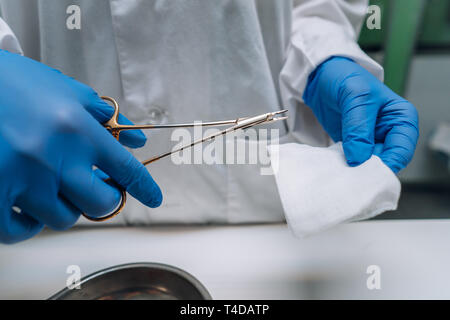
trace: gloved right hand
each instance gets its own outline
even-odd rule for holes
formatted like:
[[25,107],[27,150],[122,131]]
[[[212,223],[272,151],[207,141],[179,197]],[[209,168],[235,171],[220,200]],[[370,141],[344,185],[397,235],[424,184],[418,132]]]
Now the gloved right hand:
[[[95,165],[145,205],[152,207],[158,207],[162,200],[161,191],[144,166],[136,159],[100,124],[108,119],[112,113],[112,108],[97,95],[93,89],[43,64],[19,55],[0,50],[0,199],[0,242],[12,243],[32,237],[40,231],[44,225],[56,230],[65,230],[75,223],[82,212],[94,217],[104,215],[112,211],[120,201],[120,194],[117,189],[105,183],[92,167]],[[141,147],[145,142],[145,136],[139,131],[122,133],[120,142],[131,147]],[[118,121],[125,124],[132,123],[121,115]],[[13,206],[21,209],[21,214],[12,209]]]

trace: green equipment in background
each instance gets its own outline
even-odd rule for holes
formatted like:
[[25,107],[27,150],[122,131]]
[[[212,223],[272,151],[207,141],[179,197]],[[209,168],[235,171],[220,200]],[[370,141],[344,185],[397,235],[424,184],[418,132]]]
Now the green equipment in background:
[[381,29],[370,30],[364,23],[359,42],[362,48],[367,51],[384,51],[383,65],[385,70],[385,83],[397,93],[403,96],[407,83],[409,66],[415,50],[441,50],[450,48],[450,1],[446,0],[372,0],[370,4],[379,6],[381,10]]

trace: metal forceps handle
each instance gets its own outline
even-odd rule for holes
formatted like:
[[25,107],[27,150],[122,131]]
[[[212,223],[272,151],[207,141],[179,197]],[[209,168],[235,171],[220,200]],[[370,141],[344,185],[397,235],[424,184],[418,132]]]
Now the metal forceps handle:
[[[288,111],[286,110],[282,110],[264,114],[253,117],[239,118],[232,120],[219,121],[196,123],[172,124],[152,125],[153,124],[143,125],[122,125],[118,123],[119,111],[119,106],[115,99],[105,96],[101,96],[102,99],[111,103],[114,109],[113,114],[109,120],[102,125],[118,140],[121,131],[124,130],[173,128],[203,126],[215,126],[232,125],[227,128],[186,145],[179,148],[151,158],[141,162],[144,166],[175,153],[176,153],[200,143],[214,140],[217,136],[225,135],[236,130],[249,128],[260,124],[283,120],[287,119],[287,116],[277,117],[275,115],[284,114]],[[108,178],[103,181],[117,188],[121,193],[121,201],[115,210],[110,214],[100,217],[91,217],[84,213],[81,214],[89,220],[99,222],[107,220],[112,218],[120,213],[124,207],[126,202],[126,190],[115,182],[110,178]]]

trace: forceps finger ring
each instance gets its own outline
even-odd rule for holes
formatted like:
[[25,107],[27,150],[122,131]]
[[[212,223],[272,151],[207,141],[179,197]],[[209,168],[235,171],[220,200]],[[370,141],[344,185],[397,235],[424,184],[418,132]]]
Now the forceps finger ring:
[[[102,124],[118,141],[121,130],[152,129],[181,128],[187,127],[208,126],[220,126],[229,125],[227,128],[197,140],[191,143],[173,150],[140,162],[144,165],[144,166],[173,154],[184,150],[197,144],[214,140],[217,136],[222,136],[240,129],[246,129],[261,124],[273,122],[287,119],[287,116],[276,117],[276,115],[287,113],[287,109],[267,113],[252,117],[239,118],[232,120],[217,121],[196,123],[168,124],[124,125],[118,123],[119,112],[119,106],[115,99],[103,95],[102,99],[111,103],[113,107],[113,113],[109,120]],[[127,194],[125,189],[110,178],[107,178],[103,181],[117,188],[121,194],[121,200],[117,207],[113,212],[101,217],[93,217],[83,213],[81,214],[89,220],[97,222],[105,221],[119,214],[125,206]]]
[[108,184],[118,189],[120,193],[121,197],[119,203],[114,211],[104,216],[98,217],[93,217],[83,213],[82,214],[85,218],[91,221],[100,222],[108,220],[114,217],[120,213],[123,209],[126,203],[127,194],[125,189],[116,183],[113,179],[109,178],[104,178],[103,181]]
[[[126,203],[127,195],[126,190],[118,184],[112,179],[108,177],[108,178],[103,179],[104,182],[118,189],[120,193],[120,201],[114,211],[106,215],[100,217],[96,217],[90,216],[83,212],[82,215],[88,220],[96,222],[100,222],[108,220],[114,217],[120,213],[123,209]],[[119,140],[120,130],[120,126],[121,126],[118,122],[119,110],[119,106],[115,99],[111,98],[112,97],[103,96],[102,99],[111,102],[113,108],[113,113],[109,120],[102,125],[109,130],[113,137]]]

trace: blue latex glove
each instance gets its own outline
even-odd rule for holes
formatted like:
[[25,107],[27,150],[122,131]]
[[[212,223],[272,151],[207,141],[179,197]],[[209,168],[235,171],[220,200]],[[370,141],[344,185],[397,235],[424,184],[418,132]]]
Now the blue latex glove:
[[310,76],[303,98],[305,102],[313,111],[319,122],[334,141],[343,141],[343,147],[347,161],[350,166],[356,166],[366,161],[374,154],[378,155],[387,166],[395,173],[406,167],[412,158],[415,150],[419,134],[418,114],[414,106],[409,102],[396,94],[361,66],[349,59],[341,57],[333,57],[320,65]]
[[[67,229],[75,223],[83,211],[92,216],[101,216],[112,211],[120,200],[120,193],[101,179],[102,173],[97,173],[92,169],[95,165],[122,186],[133,196],[146,205],[153,207],[159,206],[162,200],[161,191],[144,166],[127,151],[100,123],[104,122],[112,115],[112,107],[103,101],[91,88],[40,63],[19,55],[0,50],[0,188],[0,242],[11,243],[30,238],[39,232],[44,225],[57,230]],[[121,143],[131,147],[138,147],[145,144],[145,137],[140,130],[121,134]],[[122,124],[132,123],[122,116],[118,119]],[[20,214],[12,210],[13,205],[22,209]]]

